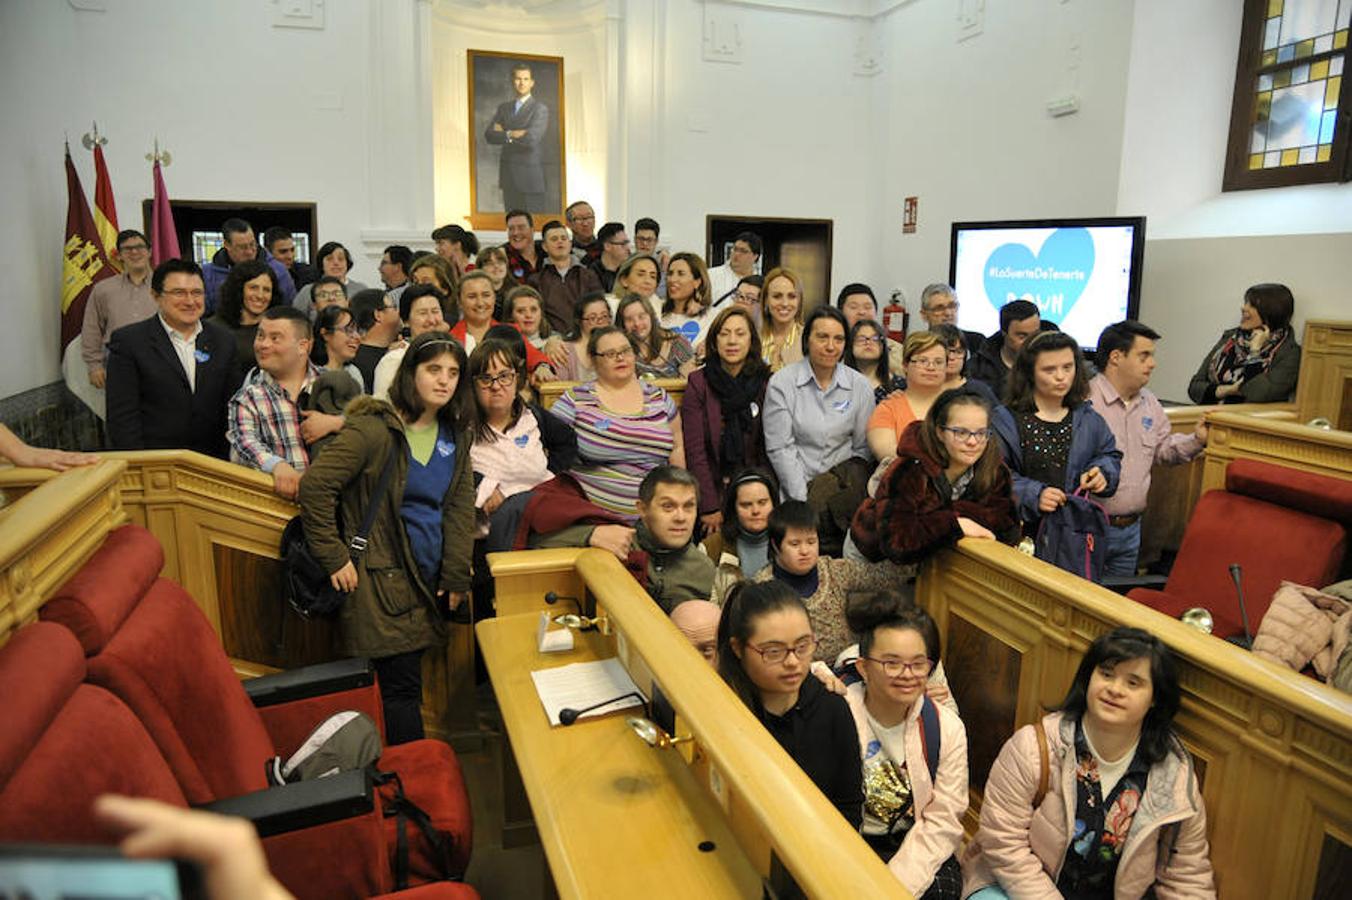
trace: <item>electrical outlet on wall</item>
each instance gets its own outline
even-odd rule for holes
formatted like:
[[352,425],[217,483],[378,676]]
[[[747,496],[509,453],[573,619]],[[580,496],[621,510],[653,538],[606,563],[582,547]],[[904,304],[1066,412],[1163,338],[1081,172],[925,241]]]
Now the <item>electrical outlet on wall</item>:
[[273,27],[316,29],[323,29],[326,0],[272,0],[271,7],[272,15],[271,20]]

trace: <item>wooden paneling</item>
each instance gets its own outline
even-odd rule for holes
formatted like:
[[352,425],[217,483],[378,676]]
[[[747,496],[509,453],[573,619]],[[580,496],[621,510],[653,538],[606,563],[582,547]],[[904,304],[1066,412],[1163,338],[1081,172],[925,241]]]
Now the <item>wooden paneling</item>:
[[949,616],[944,667],[962,671],[967,675],[953,686],[954,697],[964,714],[986,723],[1000,723],[1000,729],[985,729],[969,734],[968,751],[971,784],[976,787],[984,786],[985,778],[1004,741],[999,735],[1012,733],[1017,719],[1017,701],[1021,667],[1021,652],[955,613]]
[[585,609],[587,601],[585,585],[575,567],[576,560],[583,548],[571,549],[552,549],[489,554],[487,558],[495,586],[495,610],[497,615],[505,616],[528,612],[550,611],[559,613],[576,612],[571,602],[562,599],[552,606],[544,601],[545,593],[553,592],[561,598],[576,597]]
[[1327,418],[1339,428],[1347,429],[1352,414],[1352,321],[1310,320],[1305,323],[1302,347],[1301,370],[1297,396],[1298,421],[1305,423],[1316,417]]
[[221,640],[229,657],[277,668],[288,668],[338,659],[336,626],[331,619],[304,619],[293,611],[284,598],[283,571],[281,561],[222,544],[213,547],[213,563],[218,594],[234,601],[221,605]]
[[[570,382],[557,381],[543,383],[538,386],[541,402],[545,409],[549,409],[558,398],[567,390],[578,385],[580,382]],[[668,393],[679,409],[685,387],[685,379],[653,379],[649,382],[662,388]]]
[[1202,491],[1223,488],[1225,481],[1225,472],[1230,462],[1236,458],[1254,459],[1338,478],[1352,478],[1352,432],[1326,430],[1292,422],[1274,421],[1228,412],[1221,412],[1207,416],[1211,427],[1208,447],[1205,454]]
[[[1182,623],[995,542],[966,540],[923,566],[918,586],[918,601],[934,615],[945,638],[945,667],[970,737],[986,734],[1001,743],[1013,733],[1004,708],[968,703],[962,699],[984,691],[992,665],[983,658],[975,667],[965,662],[976,642],[967,629],[980,629],[994,640],[989,646],[1015,648],[1020,659],[1015,696],[1015,725],[1024,725],[1061,700],[1082,654],[1095,637],[1120,624],[1146,628],[1169,644],[1179,659],[1183,701],[1175,727],[1201,765],[1212,858],[1221,897],[1260,900],[1305,900],[1313,895],[1325,834],[1352,835],[1352,697],[1192,629]],[[977,772],[973,780],[973,803],[978,804],[986,773]]]
[[[1163,551],[1176,551],[1180,545],[1186,524],[1201,493],[1204,462],[1204,454],[1185,464],[1168,466],[1157,465],[1152,468],[1150,489],[1142,524],[1140,564],[1145,566],[1158,559]],[[1172,433],[1192,433],[1198,422],[1211,413],[1222,411],[1281,421],[1295,420],[1295,404],[1251,404],[1166,407]]]

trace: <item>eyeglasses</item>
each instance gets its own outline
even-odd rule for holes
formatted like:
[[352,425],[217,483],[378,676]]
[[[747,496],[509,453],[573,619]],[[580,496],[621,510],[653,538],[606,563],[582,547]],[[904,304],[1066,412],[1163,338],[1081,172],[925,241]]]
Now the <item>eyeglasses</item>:
[[475,376],[475,381],[478,386],[486,389],[490,389],[496,387],[508,387],[514,384],[517,380],[517,373],[513,371],[505,371],[495,375],[484,373]]
[[341,328],[325,329],[332,334],[343,334],[349,336],[360,336],[363,332],[354,324],[349,324]]
[[735,296],[735,301],[742,304],[751,306],[758,305],[760,301],[759,296],[755,296],[738,292]]
[[881,666],[886,676],[894,678],[905,673],[911,673],[921,676],[926,676],[931,671],[932,663],[928,658],[907,662],[895,659],[881,659],[869,657],[864,658]]
[[924,359],[913,358],[906,363],[908,365],[914,365],[920,368],[927,369],[938,369],[946,366],[946,360]]
[[791,652],[798,660],[810,662],[811,656],[818,644],[816,636],[808,636],[799,640],[791,647],[778,643],[766,645],[759,647],[748,643],[746,647],[758,653],[766,664],[775,665],[783,662]]
[[599,352],[595,355],[600,358],[605,359],[608,363],[613,363],[626,358],[634,356],[634,351],[632,347],[625,347],[618,349]]
[[854,343],[859,344],[881,346],[884,342],[884,338],[876,335],[872,336],[861,335],[854,338]]
[[345,294],[340,291],[313,292],[313,299],[317,301],[336,301],[345,299]]
[[605,325],[610,323],[611,319],[609,315],[601,314],[595,315],[587,315],[582,317],[581,321],[586,324],[593,325]]
[[932,304],[926,308],[929,313],[946,313],[954,311],[959,307],[956,301],[948,304]]
[[949,432],[957,440],[961,442],[968,443],[974,442],[979,443],[983,443],[987,441],[993,433],[990,428],[974,430],[959,427],[939,426],[940,430]]
[[950,358],[956,358],[965,357],[967,353],[966,348],[962,347],[947,348],[947,356]]
[[204,289],[194,289],[176,288],[174,289],[165,289],[162,294],[176,300],[192,299],[197,300],[206,298]]

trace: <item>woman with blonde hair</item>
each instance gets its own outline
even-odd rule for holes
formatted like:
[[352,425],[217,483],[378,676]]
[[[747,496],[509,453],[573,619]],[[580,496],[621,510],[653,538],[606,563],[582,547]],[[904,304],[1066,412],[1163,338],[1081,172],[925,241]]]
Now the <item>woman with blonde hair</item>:
[[801,279],[793,270],[777,266],[765,275],[761,295],[761,304],[763,311],[761,338],[763,359],[772,373],[803,358],[802,343],[803,297]]
[[907,385],[905,390],[894,393],[878,404],[868,423],[867,432],[870,450],[881,463],[896,457],[898,444],[905,429],[913,422],[923,419],[931,406],[943,390],[946,376],[947,349],[939,336],[931,332],[913,332],[908,334],[903,346],[904,375]]

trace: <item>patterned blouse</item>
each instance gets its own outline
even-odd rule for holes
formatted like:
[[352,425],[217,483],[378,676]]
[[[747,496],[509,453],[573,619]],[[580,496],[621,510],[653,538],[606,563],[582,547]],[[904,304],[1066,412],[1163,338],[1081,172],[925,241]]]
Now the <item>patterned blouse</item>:
[[1081,722],[1076,722],[1075,749],[1077,755],[1075,828],[1057,882],[1057,888],[1067,900],[1084,900],[1113,896],[1116,871],[1135,815],[1146,787],[1149,767],[1138,750],[1124,774],[1106,797],[1102,794],[1097,761],[1090,749]]
[[643,410],[634,416],[606,408],[599,398],[595,381],[569,388],[550,409],[550,413],[575,427],[580,463],[570,471],[592,503],[634,521],[637,517],[635,506],[641,481],[654,468],[667,463],[674,448],[673,422],[678,410],[665,390],[643,381]]
[[637,362],[638,375],[656,378],[682,378],[680,367],[694,357],[694,351],[689,341],[682,334],[675,334],[665,346],[665,358],[660,357],[650,361],[645,361],[640,357]]

